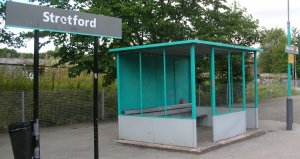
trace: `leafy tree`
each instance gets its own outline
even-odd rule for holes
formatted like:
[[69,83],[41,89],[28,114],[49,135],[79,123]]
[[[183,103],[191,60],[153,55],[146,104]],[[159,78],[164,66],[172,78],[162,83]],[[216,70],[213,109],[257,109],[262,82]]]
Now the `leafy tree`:
[[4,49],[0,49],[0,58],[18,58],[19,56],[16,50],[12,49],[2,48]]
[[[258,38],[258,22],[248,15],[245,9],[243,9],[237,4],[230,6],[226,6],[226,0],[139,0],[124,1],[120,0],[54,0],[46,1],[39,1],[41,5],[72,10],[78,10],[84,12],[109,16],[117,17],[122,19],[122,25],[123,39],[119,40],[105,39],[101,39],[101,44],[99,47],[99,72],[106,75],[104,78],[104,86],[114,81],[116,73],[115,66],[114,55],[108,53],[108,49],[114,47],[118,47],[138,45],[192,39],[198,39],[242,45],[253,45]],[[92,37],[59,33],[47,33],[42,32],[43,36],[49,36],[56,46],[60,48],[54,55],[60,59],[58,66],[68,63],[72,66],[69,70],[69,75],[73,77],[77,76],[83,71],[91,72],[93,68],[93,56]],[[223,65],[222,62],[217,64]],[[224,59],[216,59],[221,61]]]
[[286,73],[287,71],[287,55],[285,52],[285,46],[287,43],[287,38],[285,33],[283,29],[279,28],[273,28],[269,30],[266,29],[262,30],[261,35],[261,47],[263,51],[259,56],[259,64],[261,71],[260,69],[261,72],[270,73]]
[[[291,43],[299,48],[300,48],[300,32],[297,28],[293,28],[292,31],[292,39]],[[299,79],[300,75],[300,66],[299,68],[300,64],[300,60],[299,55],[297,55],[295,56],[296,60],[296,64],[297,76]]]
[[[252,16],[248,14],[246,9],[241,7],[236,1],[229,7],[223,5],[216,2],[213,8],[207,11],[206,16],[200,15],[195,15],[195,19],[193,21],[197,29],[197,38],[205,40],[232,44],[239,45],[243,45],[250,46],[258,42],[259,38],[258,24],[258,20],[254,20]],[[220,83],[227,83],[227,55],[221,56],[215,56],[216,64],[216,77]],[[241,55],[232,55],[232,69],[234,70],[233,75],[233,80],[236,82],[241,82],[242,77],[241,62]],[[202,57],[197,63],[207,63],[201,69],[202,72],[209,72],[209,65],[206,57]],[[247,54],[245,58],[246,58],[246,74],[250,74],[250,67],[251,55]],[[217,12],[215,8],[222,6],[223,12]],[[250,81],[254,78],[250,76],[246,76],[246,81]],[[201,82],[200,78],[197,80]]]

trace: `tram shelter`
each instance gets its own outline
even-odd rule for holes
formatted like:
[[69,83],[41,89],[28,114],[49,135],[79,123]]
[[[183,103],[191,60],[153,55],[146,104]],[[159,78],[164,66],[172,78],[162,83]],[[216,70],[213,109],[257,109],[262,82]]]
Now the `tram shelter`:
[[[119,139],[152,143],[190,147],[197,147],[202,145],[200,141],[210,138],[214,142],[226,139],[246,133],[247,129],[258,129],[258,95],[257,72],[257,53],[260,49],[199,40],[187,40],[181,41],[128,47],[111,49],[110,53],[116,53],[117,69],[118,103]],[[252,73],[246,71],[251,67]]]

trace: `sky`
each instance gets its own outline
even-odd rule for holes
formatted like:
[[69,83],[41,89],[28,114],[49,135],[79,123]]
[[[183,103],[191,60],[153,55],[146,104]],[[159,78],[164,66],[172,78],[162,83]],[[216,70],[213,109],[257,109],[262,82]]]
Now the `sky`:
[[[238,3],[243,7],[247,9],[247,13],[252,15],[254,19],[258,19],[259,21],[259,25],[260,27],[264,27],[268,29],[277,27],[279,28],[283,28],[286,32],[287,24],[287,1],[289,0],[237,0]],[[290,17],[291,27],[295,27],[300,29],[300,5],[299,0],[290,0]],[[33,53],[33,40],[30,40],[27,42],[27,46],[22,48],[16,49],[19,52]],[[41,48],[40,52],[44,52],[48,50],[52,50],[54,49],[54,45],[52,43]],[[25,31],[22,29],[11,29],[11,31],[16,32]],[[15,0],[13,1],[26,3],[29,0]],[[228,3],[231,3],[235,0],[227,0]],[[4,45],[0,44],[0,48],[6,47]],[[3,24],[1,24],[0,27],[3,27]],[[39,41],[43,41],[42,39]]]
[[[268,29],[278,27],[278,28],[282,28],[286,30],[287,26],[287,4],[288,0],[237,0],[241,6],[247,8],[247,12],[253,16],[253,18],[258,19],[260,27],[265,27]],[[289,0],[290,2],[290,15],[291,27],[295,27],[300,29],[300,5],[299,0]],[[228,0],[229,3],[231,3],[235,0]]]

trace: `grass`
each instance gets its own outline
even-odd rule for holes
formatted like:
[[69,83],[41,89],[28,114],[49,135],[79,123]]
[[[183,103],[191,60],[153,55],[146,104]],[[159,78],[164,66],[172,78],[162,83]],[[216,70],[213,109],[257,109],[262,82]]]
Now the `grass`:
[[[287,96],[287,87],[285,83],[275,82],[274,82],[270,84],[260,84],[259,87],[259,99],[269,99],[281,97]],[[292,89],[292,95],[296,95],[300,93],[294,89]]]
[[[79,76],[75,78],[69,78],[67,70],[59,68],[50,68],[40,75],[39,81],[40,93],[39,91],[40,120],[41,126],[49,126],[64,125],[83,122],[91,122],[93,117],[93,77],[91,74],[83,73]],[[7,125],[14,122],[20,121],[21,117],[21,92],[25,91],[25,119],[28,121],[32,119],[32,114],[33,96],[32,91],[33,81],[24,75],[24,71],[20,68],[10,72],[4,67],[0,67],[0,131],[7,131]],[[105,105],[105,119],[111,119],[116,118],[117,110],[117,88],[115,82],[113,84],[105,88],[105,97],[104,101]],[[98,90],[99,90],[99,114],[101,114],[101,91],[102,87],[100,83]],[[101,75],[98,82],[102,82]]]

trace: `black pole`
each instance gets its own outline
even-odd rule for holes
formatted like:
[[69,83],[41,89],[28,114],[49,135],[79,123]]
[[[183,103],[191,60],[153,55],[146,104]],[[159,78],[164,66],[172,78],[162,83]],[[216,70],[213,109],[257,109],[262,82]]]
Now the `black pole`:
[[288,130],[292,130],[293,128],[293,100],[291,98],[287,98],[286,103],[286,111],[287,109],[286,114],[286,129]]
[[98,138],[98,46],[99,40],[98,42],[98,37],[94,37],[94,72],[93,70],[94,74],[94,108],[93,113],[94,113],[93,117],[94,123],[94,159],[99,159]]
[[34,159],[40,159],[40,143],[39,124],[39,119],[38,121],[39,115],[39,30],[34,30],[34,76],[33,95],[33,99],[34,103],[33,108],[33,126],[34,144],[33,155]]

